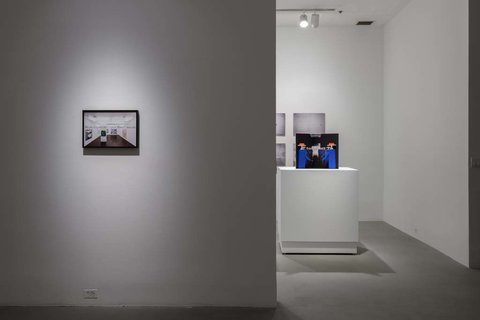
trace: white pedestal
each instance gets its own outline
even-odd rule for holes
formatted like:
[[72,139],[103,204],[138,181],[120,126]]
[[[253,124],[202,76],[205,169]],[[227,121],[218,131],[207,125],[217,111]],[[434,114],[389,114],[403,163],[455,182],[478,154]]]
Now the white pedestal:
[[279,226],[278,230],[281,249],[282,253],[334,253],[353,254],[357,253],[358,235],[358,170],[349,168],[329,169],[299,169],[288,167],[279,167],[277,173],[277,219]]

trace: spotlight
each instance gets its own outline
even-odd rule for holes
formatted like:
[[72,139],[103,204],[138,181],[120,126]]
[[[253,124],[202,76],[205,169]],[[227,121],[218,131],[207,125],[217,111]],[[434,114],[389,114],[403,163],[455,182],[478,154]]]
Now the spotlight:
[[306,14],[304,12],[300,17],[300,24],[299,22],[300,27],[305,28],[307,28],[309,24],[308,22],[308,18]]
[[313,15],[312,13],[311,20],[311,27],[314,28],[318,28],[319,26],[319,14],[315,13]]

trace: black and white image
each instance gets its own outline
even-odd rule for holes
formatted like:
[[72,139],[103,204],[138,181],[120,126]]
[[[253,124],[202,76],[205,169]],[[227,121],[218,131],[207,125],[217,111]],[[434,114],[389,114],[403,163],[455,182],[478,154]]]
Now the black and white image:
[[276,146],[276,162],[277,166],[285,166],[286,164],[286,145],[283,143],[277,143]]
[[285,113],[276,113],[276,136],[285,136],[286,117]]
[[295,143],[291,146],[293,146],[293,166],[296,167],[296,153],[297,147]]
[[91,111],[83,110],[83,148],[138,148],[138,111],[134,110],[111,110],[101,111],[91,110]]
[[294,137],[297,133],[320,134],[325,133],[325,113],[294,113],[293,118],[293,133]]

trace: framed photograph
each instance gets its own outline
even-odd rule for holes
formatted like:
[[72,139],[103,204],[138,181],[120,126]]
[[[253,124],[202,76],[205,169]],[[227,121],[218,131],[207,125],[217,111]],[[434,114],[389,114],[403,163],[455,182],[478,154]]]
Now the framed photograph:
[[285,133],[286,117],[285,113],[276,113],[276,136],[285,136]]
[[277,143],[276,146],[276,161],[277,167],[280,166],[285,166],[286,164],[286,145],[282,143]]
[[325,113],[294,113],[293,118],[293,128],[294,132],[293,133],[294,136],[299,133],[306,134],[321,134],[325,133]]
[[83,148],[139,148],[139,115],[138,110],[83,110],[82,121],[82,144]]
[[296,167],[296,153],[297,147],[295,143],[293,143],[293,166]]

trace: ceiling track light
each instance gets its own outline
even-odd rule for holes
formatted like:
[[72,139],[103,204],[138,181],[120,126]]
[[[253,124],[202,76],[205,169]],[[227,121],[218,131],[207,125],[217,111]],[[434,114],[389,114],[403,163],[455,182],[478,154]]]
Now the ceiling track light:
[[[309,25],[313,28],[319,28],[320,15],[316,12],[331,13],[337,13],[342,14],[343,10],[327,8],[314,8],[310,9],[277,9],[276,11],[279,13],[292,13],[299,12],[301,13],[299,23],[300,28],[307,28]],[[308,19],[307,13],[312,13],[310,23]]]
[[299,24],[301,28],[307,28],[309,24],[307,15],[304,13],[300,15],[300,20]]

